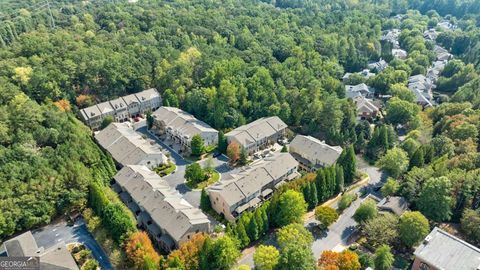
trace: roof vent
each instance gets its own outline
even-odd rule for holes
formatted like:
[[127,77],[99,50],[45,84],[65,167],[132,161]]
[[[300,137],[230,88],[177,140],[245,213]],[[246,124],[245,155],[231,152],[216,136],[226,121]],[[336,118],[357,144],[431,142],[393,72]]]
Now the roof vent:
[[423,244],[427,245],[425,244],[427,244],[432,240],[432,236],[430,235],[429,235],[424,239]]

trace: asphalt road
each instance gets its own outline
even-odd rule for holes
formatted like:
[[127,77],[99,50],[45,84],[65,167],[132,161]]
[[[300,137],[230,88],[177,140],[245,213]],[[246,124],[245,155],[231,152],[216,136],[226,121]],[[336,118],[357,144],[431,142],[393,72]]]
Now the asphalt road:
[[61,222],[52,223],[39,229],[32,231],[33,236],[36,241],[38,246],[46,249],[54,245],[59,242],[63,241],[67,244],[72,243],[83,243],[88,249],[92,251],[92,255],[99,263],[102,270],[107,270],[114,269],[109,260],[108,257],[103,250],[88,231],[83,221],[77,221],[74,226],[68,226],[65,221],[59,221]]
[[[361,190],[365,190],[365,197],[356,200],[349,208],[345,209],[336,222],[330,226],[329,230],[320,235],[314,235],[314,241],[312,245],[312,252],[317,259],[324,250],[342,250],[349,244],[348,241],[349,237],[355,232],[357,223],[353,219],[353,215],[364,199],[369,194],[380,196],[374,190],[374,186],[380,182],[386,180],[386,175],[377,168],[359,160],[357,166],[359,170],[367,173],[370,178],[368,184],[361,188],[354,189],[353,192],[360,194]],[[253,260],[254,248],[246,251],[244,256],[239,259],[238,264],[247,264],[253,269],[254,265]],[[308,229],[310,229],[317,224],[313,216],[312,218],[306,221],[304,225]],[[337,209],[337,203],[333,203],[332,207]],[[268,244],[270,243],[264,242],[263,244]]]
[[[201,194],[201,191],[196,190],[192,190],[185,185],[185,181],[184,177],[186,166],[192,162],[185,159],[179,154],[161,140],[149,132],[146,127],[141,127],[136,131],[148,136],[149,138],[153,140],[169,153],[170,157],[177,167],[175,172],[169,175],[163,177],[163,179],[167,181],[171,187],[176,189],[183,197],[187,201],[195,207],[199,207]],[[228,163],[228,158],[223,155],[217,157],[212,159],[215,169],[221,173],[227,172],[229,170]],[[207,160],[198,161],[202,166]]]
[[[360,195],[361,189],[365,189],[365,196],[353,202],[349,208],[345,209],[336,222],[330,226],[328,230],[322,235],[316,236],[312,247],[312,252],[317,259],[324,250],[342,250],[349,245],[348,240],[351,235],[356,231],[356,226],[357,224],[353,218],[353,215],[362,202],[368,194],[379,196],[374,190],[374,186],[386,179],[386,175],[377,168],[366,164],[359,164],[359,170],[367,173],[370,178],[368,184],[361,188],[354,189],[353,191]],[[310,228],[316,224],[314,217],[313,217],[305,223],[306,228]],[[333,203],[332,207],[337,209],[337,203]]]

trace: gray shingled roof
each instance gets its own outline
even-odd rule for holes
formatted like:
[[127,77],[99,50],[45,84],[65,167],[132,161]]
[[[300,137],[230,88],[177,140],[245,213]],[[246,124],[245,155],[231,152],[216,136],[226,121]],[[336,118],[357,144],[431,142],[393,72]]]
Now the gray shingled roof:
[[224,179],[210,188],[208,192],[218,192],[220,195],[230,206],[238,203],[254,193],[259,192],[266,186],[281,178],[279,177],[287,174],[290,169],[298,166],[298,162],[288,153],[275,153],[271,156],[254,162],[238,173],[222,176]]
[[40,257],[40,269],[57,270],[78,270],[78,267],[69,251],[68,251],[64,242],[60,242],[45,250],[43,247],[39,248],[30,230],[26,232],[4,242],[4,247],[9,257],[21,257],[36,256]]
[[415,256],[432,266],[438,269],[453,270],[477,270],[480,266],[480,249],[436,227],[432,231],[418,247],[415,251]]
[[106,101],[107,102],[100,103],[96,105],[102,114],[113,113],[114,111],[113,107],[111,106],[110,102]]
[[65,242],[62,241],[46,250],[40,257],[40,269],[57,270],[77,270],[78,267],[74,259],[68,250],[67,250]]
[[311,136],[298,135],[290,142],[290,151],[298,154],[309,161],[311,163],[315,165],[318,161],[324,164],[330,165],[334,164],[342,152],[342,148],[338,146],[331,146],[320,140]]
[[28,231],[4,242],[4,246],[7,253],[9,257],[16,257],[31,256],[38,253],[39,249],[35,240],[31,232]]
[[114,99],[109,101],[111,105],[116,111],[120,110],[124,110],[127,109],[127,105],[123,99],[123,98],[119,97],[121,98]]
[[151,115],[157,120],[163,121],[167,127],[169,127],[183,136],[191,138],[195,135],[200,134],[203,132],[218,132],[207,124],[197,119],[192,115],[180,109],[173,107],[168,107],[162,106]]
[[250,144],[258,140],[261,140],[267,138],[284,129],[288,126],[277,116],[273,116],[271,117],[264,117],[256,120],[248,124],[239,127],[225,134],[226,137],[232,137],[241,144],[245,146]]
[[88,107],[81,110],[81,114],[83,119],[86,121],[91,118],[99,116],[101,116],[101,112],[97,106],[98,105],[95,105]]
[[182,198],[178,192],[170,188],[168,184],[159,176],[144,166],[136,165],[129,165],[122,168],[114,177],[117,183],[127,191],[136,203],[146,211],[157,225],[163,229],[177,242],[190,230],[193,225],[200,224],[209,223],[207,216],[197,208],[194,207]]
[[142,102],[155,99],[160,97],[160,95],[156,89],[155,88],[151,88],[135,94],[139,101],[140,100]]
[[124,96],[122,98],[127,106],[130,106],[132,104],[140,104],[140,102],[136,95],[135,94],[132,94]]
[[396,214],[396,215],[400,215],[402,214],[409,209],[408,206],[408,202],[402,197],[395,196],[391,197],[388,197],[381,200],[377,205],[380,210],[389,211]]
[[354,99],[356,104],[357,110],[357,112],[366,112],[371,113],[378,112],[379,110],[379,109],[372,101],[372,100],[362,97],[357,97],[359,98]]
[[160,147],[151,144],[134,131],[127,123],[112,123],[101,131],[96,134],[95,137],[99,144],[111,154],[114,159],[122,165],[137,164],[150,155],[161,155],[164,162],[168,159],[166,157],[162,152]]

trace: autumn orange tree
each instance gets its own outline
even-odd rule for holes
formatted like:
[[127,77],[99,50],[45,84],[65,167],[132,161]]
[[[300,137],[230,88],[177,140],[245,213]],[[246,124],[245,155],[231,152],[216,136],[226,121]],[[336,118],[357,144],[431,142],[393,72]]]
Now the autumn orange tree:
[[199,269],[199,253],[203,246],[205,241],[208,237],[208,235],[201,233],[193,235],[189,241],[183,243],[180,248],[170,253],[167,259],[166,265],[172,262],[177,258],[182,263],[186,270],[195,269]]
[[322,253],[319,259],[317,264],[319,269],[326,270],[336,270],[334,269],[343,270],[360,270],[361,266],[360,264],[358,255],[352,251],[346,250],[340,253],[332,251],[327,250]]
[[154,249],[151,241],[146,232],[140,231],[131,234],[126,243],[125,246],[126,255],[132,264],[132,269],[149,269],[149,266],[154,265],[158,266],[160,259],[160,257]]
[[233,142],[229,144],[227,148],[227,155],[232,163],[234,163],[238,161],[240,157],[240,147],[237,143]]
[[67,111],[67,112],[71,110],[71,105],[69,101],[65,99],[61,99],[55,102],[54,101],[54,105],[62,111],[64,112]]

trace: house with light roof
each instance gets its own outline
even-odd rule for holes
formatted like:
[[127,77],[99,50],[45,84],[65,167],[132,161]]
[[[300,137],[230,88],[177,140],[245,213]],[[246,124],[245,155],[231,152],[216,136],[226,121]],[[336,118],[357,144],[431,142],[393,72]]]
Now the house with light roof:
[[474,245],[470,244],[459,238],[437,227],[435,227],[425,238],[416,249],[414,253],[415,259],[411,269],[414,270],[476,270],[480,269],[480,249]]
[[332,146],[311,136],[297,135],[291,142],[289,145],[289,151],[292,155],[299,163],[301,169],[305,171],[310,172],[315,171],[322,167],[330,166],[334,164],[341,154],[343,150],[340,146]]
[[157,110],[161,106],[162,100],[160,95],[156,89],[152,88],[138,93],[128,95],[94,105],[80,110],[80,116],[85,123],[95,130],[96,130],[100,127],[103,120],[108,117],[111,116],[114,121],[119,122],[123,122],[129,120],[129,118],[136,117],[149,111]]
[[243,167],[239,172],[223,174],[221,181],[208,188],[208,192],[212,208],[218,213],[229,221],[233,221],[243,213],[248,210],[254,209],[259,206],[266,200],[272,196],[274,190],[286,182],[294,179],[299,176],[298,170],[298,163],[290,153],[273,153],[263,159],[257,160],[247,166]]
[[168,183],[157,174],[146,167],[141,165],[127,165],[120,170],[114,177],[111,183],[112,189],[116,191],[121,199],[133,213],[140,227],[146,230],[153,240],[156,246],[167,252],[177,248],[183,243],[191,239],[194,234],[202,232],[205,233],[210,233],[210,222],[207,216],[198,208],[193,206],[185,200],[182,197],[178,192],[170,187]]
[[225,134],[228,143],[236,143],[247,151],[250,155],[273,144],[278,140],[284,138],[286,134],[287,125],[277,116],[270,117],[264,117],[256,120],[248,124],[239,127]]
[[102,146],[102,148],[109,152],[117,163],[123,166],[128,165],[144,165],[150,168],[153,168],[168,162],[168,158],[163,153],[161,148],[156,144],[148,141],[139,134],[133,130],[129,123],[118,123],[114,122],[96,134],[95,137],[96,141]]
[[163,106],[151,114],[154,120],[152,130],[160,136],[166,136],[166,138],[172,140],[181,145],[183,151],[187,152],[191,151],[191,140],[195,135],[199,135],[203,139],[206,146],[218,144],[218,131],[207,124],[199,120],[192,115],[178,108]]

